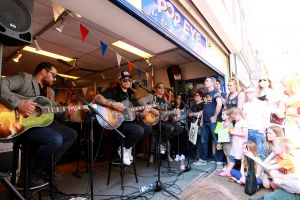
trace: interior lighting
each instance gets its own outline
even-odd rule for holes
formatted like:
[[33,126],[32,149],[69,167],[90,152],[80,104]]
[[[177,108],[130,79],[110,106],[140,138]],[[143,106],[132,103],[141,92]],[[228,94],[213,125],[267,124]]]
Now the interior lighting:
[[73,60],[72,58],[67,57],[63,56],[53,53],[42,50],[39,50],[39,51],[35,48],[28,46],[26,46],[22,49],[25,51],[31,52],[37,54],[53,58],[58,59],[65,60],[63,61],[69,62]]
[[133,46],[128,44],[124,42],[119,40],[120,41],[117,41],[113,43],[112,44],[112,45],[122,49],[139,56],[144,58],[146,59],[151,57],[154,56],[150,54]]
[[75,80],[80,78],[80,77],[68,75],[66,74],[62,74],[58,73],[58,75],[60,75],[62,77]]

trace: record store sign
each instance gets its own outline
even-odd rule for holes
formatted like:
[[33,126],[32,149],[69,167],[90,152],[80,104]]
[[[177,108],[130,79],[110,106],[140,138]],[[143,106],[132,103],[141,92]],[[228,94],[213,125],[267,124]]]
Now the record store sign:
[[142,12],[148,15],[158,23],[165,29],[170,33],[193,49],[196,53],[200,54],[200,51],[207,47],[206,43],[207,43],[206,39],[187,19],[171,2],[170,0],[142,0]]

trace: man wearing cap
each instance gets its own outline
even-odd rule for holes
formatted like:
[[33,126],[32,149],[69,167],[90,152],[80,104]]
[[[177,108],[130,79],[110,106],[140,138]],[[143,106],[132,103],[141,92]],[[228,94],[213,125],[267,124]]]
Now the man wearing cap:
[[[124,140],[123,159],[123,164],[130,165],[133,158],[131,153],[132,147],[144,137],[151,134],[153,131],[151,126],[135,121],[126,121],[122,123],[118,129],[126,136]],[[121,71],[118,77],[118,84],[116,87],[107,89],[103,94],[104,98],[111,99],[120,103],[113,103],[113,107],[117,109],[118,106],[124,110],[124,106],[121,102],[127,100],[131,102],[133,106],[137,106],[137,103],[134,92],[131,88],[132,82],[132,77],[128,71]],[[121,158],[121,147],[119,147],[118,152]],[[119,105],[122,104],[122,106]]]

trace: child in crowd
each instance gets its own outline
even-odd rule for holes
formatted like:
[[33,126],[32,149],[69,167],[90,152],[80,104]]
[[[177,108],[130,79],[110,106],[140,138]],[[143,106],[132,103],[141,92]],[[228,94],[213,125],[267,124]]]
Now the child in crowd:
[[231,163],[230,162],[229,155],[230,157],[230,145],[231,147],[229,132],[230,131],[233,129],[233,125],[232,121],[230,117],[230,110],[228,109],[224,109],[221,116],[223,121],[219,124],[221,125],[217,125],[216,131],[215,131],[218,136],[218,143],[221,143],[223,146],[223,150],[227,160],[227,164]]
[[[233,180],[238,183],[241,184],[245,184],[246,180],[246,177],[248,169],[248,157],[244,156],[243,155],[241,167],[240,171],[236,170],[237,169],[232,169],[230,172],[231,175]],[[248,152],[246,151],[252,152],[252,154],[256,157],[258,157],[257,152],[257,148],[255,143],[250,141],[243,144],[243,152]],[[262,168],[260,165],[255,164],[255,172],[257,180],[257,185],[262,185],[263,183],[261,176]],[[259,157],[258,159],[260,159]]]
[[230,161],[227,168],[222,172],[218,175],[223,176],[231,176],[230,174],[231,168],[232,170],[235,165],[236,161],[241,159],[243,155],[242,148],[244,143],[247,142],[248,138],[248,131],[247,124],[244,118],[242,111],[238,108],[231,108],[230,113],[231,119],[236,121],[235,125],[233,130],[232,130],[228,132],[232,135],[231,138]]
[[268,155],[270,155],[274,147],[274,142],[276,138],[280,137],[284,137],[284,133],[282,128],[280,126],[274,125],[275,126],[270,126],[267,130],[267,136],[266,134],[267,142],[267,151]]
[[273,178],[279,178],[283,177],[287,174],[294,174],[296,173],[295,158],[294,156],[290,154],[291,148],[291,141],[287,138],[277,138],[274,143],[274,146],[273,151],[267,159],[263,162],[255,157],[252,152],[246,151],[245,155],[252,159],[267,170],[268,174],[270,175],[268,181],[270,182],[266,183],[264,181],[264,185],[267,189],[270,188],[276,189],[279,187],[273,182]]

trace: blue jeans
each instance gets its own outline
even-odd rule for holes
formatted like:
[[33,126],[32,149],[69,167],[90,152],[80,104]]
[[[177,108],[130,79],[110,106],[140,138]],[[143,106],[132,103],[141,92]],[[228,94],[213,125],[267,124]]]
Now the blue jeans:
[[[241,172],[235,169],[233,169],[230,171],[231,177],[232,175],[235,179],[240,180],[241,176],[242,178]],[[257,179],[257,185],[262,185],[263,183],[263,182],[261,178],[257,178],[256,181]]]
[[76,131],[57,122],[53,122],[52,124],[47,127],[38,128],[34,128],[30,129],[24,133],[21,138],[21,143],[28,143],[31,147],[31,145],[37,148],[29,162],[29,171],[33,173],[38,173],[45,167],[51,156],[53,153],[54,159],[54,166],[58,161],[69,148],[73,144],[77,137],[77,133]]
[[[216,134],[214,133],[216,126],[217,123],[213,123],[209,121],[204,121],[203,124],[201,131],[201,153],[200,158],[207,161],[208,160],[208,156],[209,140],[209,134],[211,134],[214,142],[214,144],[216,144],[218,143],[218,139]],[[215,159],[215,161],[220,162],[224,161],[223,160],[223,150],[216,150]]]
[[259,133],[259,131],[258,130],[248,129],[248,141],[252,141],[252,142],[256,143],[257,150],[259,155],[262,160],[265,160],[267,157],[266,145],[266,141],[263,133]]

